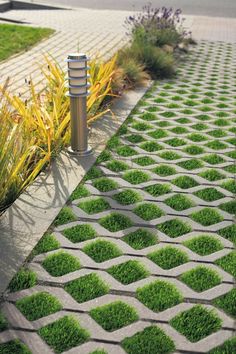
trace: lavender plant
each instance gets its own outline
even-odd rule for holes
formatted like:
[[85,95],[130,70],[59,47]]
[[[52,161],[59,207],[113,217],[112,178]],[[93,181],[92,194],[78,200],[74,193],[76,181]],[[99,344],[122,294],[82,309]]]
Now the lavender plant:
[[151,3],[144,6],[142,11],[132,16],[129,16],[125,21],[125,26],[128,30],[127,34],[132,36],[133,40],[143,41],[148,42],[156,46],[162,46],[166,44],[172,45],[176,45],[191,36],[191,32],[185,30],[183,26],[184,20],[185,20],[182,16],[182,10],[164,7],[158,8],[154,8]]

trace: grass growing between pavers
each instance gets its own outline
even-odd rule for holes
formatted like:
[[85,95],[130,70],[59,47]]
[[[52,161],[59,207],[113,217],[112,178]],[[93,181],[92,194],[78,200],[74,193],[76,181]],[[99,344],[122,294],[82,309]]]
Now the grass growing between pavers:
[[81,266],[79,260],[75,257],[68,253],[64,251],[59,251],[57,252],[47,256],[42,263],[42,265],[49,274],[55,277],[63,276],[64,275],[68,273],[73,272],[80,269]]
[[78,207],[88,214],[94,214],[102,212],[111,208],[110,207],[109,203],[103,198],[99,197],[86,201],[80,202],[78,205]]
[[1,332],[7,329],[8,327],[8,323],[3,314],[0,312],[0,332]]
[[137,229],[137,230],[128,234],[123,237],[123,240],[127,243],[133,248],[137,250],[138,250],[155,245],[158,241],[157,236],[151,232],[145,229]]
[[214,310],[209,310],[204,307],[200,305],[196,305],[189,310],[183,312],[179,314],[170,321],[170,324],[179,332],[186,337],[189,341],[193,342],[197,342],[220,329],[222,324],[222,320],[217,316]]
[[214,305],[218,307],[228,314],[234,318],[236,318],[236,290],[234,287],[232,290],[225,294],[219,297],[213,301]]
[[120,282],[125,285],[132,283],[147,277],[149,273],[146,269],[142,264],[142,263],[136,260],[131,260],[124,263],[118,265],[112,266],[112,267],[108,269],[108,273],[112,275],[114,278]]
[[44,253],[58,249],[60,247],[60,243],[55,237],[53,234],[46,233],[40,240],[36,246],[33,251],[33,254],[36,255],[43,253]]
[[4,60],[17,53],[28,50],[34,45],[41,41],[43,39],[47,38],[54,33],[54,29],[44,28],[34,28],[34,27],[5,24],[0,24],[0,34],[1,32],[0,41],[0,61]]
[[202,256],[205,256],[221,250],[223,247],[222,243],[216,238],[212,236],[206,235],[200,235],[198,236],[185,241],[183,244],[194,252]]
[[22,268],[21,268],[12,279],[9,285],[9,290],[12,292],[14,292],[25,289],[30,288],[36,285],[37,283],[37,277],[36,273],[28,269]]
[[125,215],[114,212],[100,219],[100,225],[111,232],[115,232],[131,227],[133,224],[131,220],[126,216]]
[[29,321],[33,321],[45,316],[47,316],[61,310],[62,306],[57,298],[46,292],[40,292],[42,293],[37,293],[27,297],[21,299],[16,302],[16,306]]
[[162,232],[168,236],[172,238],[175,238],[183,235],[192,231],[191,226],[179,219],[172,219],[168,221],[166,221],[164,222],[158,225],[157,224],[157,229]]
[[160,312],[166,310],[167,308],[175,306],[183,301],[183,297],[179,290],[172,284],[166,281],[158,280],[137,289],[136,293],[138,300],[150,309],[155,312]]
[[55,220],[54,223],[55,226],[59,226],[73,221],[76,221],[76,217],[73,212],[69,207],[66,206],[62,208]]
[[236,251],[232,251],[232,252],[221,258],[216,261],[215,263],[219,266],[224,270],[229,273],[235,278],[236,278]]
[[26,345],[19,340],[17,339],[4,343],[1,343],[0,346],[0,354],[32,354],[32,353]]
[[131,337],[125,338],[122,342],[122,346],[128,354],[141,354],[145,353],[150,354],[166,354],[174,352],[175,348],[175,344],[171,338],[167,336],[163,330],[156,326],[146,327],[143,331],[138,332]]
[[97,234],[95,230],[91,225],[87,224],[80,224],[82,225],[77,225],[67,229],[63,230],[63,233],[71,242],[76,243],[86,241],[94,238],[98,235]]
[[90,273],[92,274],[85,275],[66,284],[65,289],[76,301],[80,303],[91,300],[106,294],[109,292],[109,286],[103,282],[103,280],[95,273]]
[[86,330],[82,328],[77,320],[72,316],[64,316],[58,320],[43,327],[38,331],[39,334],[46,343],[57,353],[61,353],[72,348],[82,344],[89,339],[89,334]]
[[236,344],[236,337],[229,339],[226,341],[221,345],[213,349],[208,353],[210,354],[231,354],[235,352]]
[[170,246],[167,246],[160,249],[149,254],[148,253],[148,258],[150,259],[156,264],[162,268],[168,270],[183,264],[189,261],[189,259],[186,253],[174,247]]
[[160,217],[164,215],[164,212],[157,206],[153,203],[144,203],[139,205],[132,211],[141,218],[146,221],[149,221]]
[[[63,285],[64,290],[91,315],[94,309],[96,316],[95,321],[107,331],[113,331],[114,343],[118,345],[121,337],[117,330],[138,320],[135,314],[139,306],[129,307],[135,295],[143,309],[140,323],[136,323],[130,329],[138,327],[120,343],[127,353],[136,354],[170,353],[175,351],[174,344],[158,327],[160,316],[155,324],[144,329],[146,320],[150,321],[150,316],[146,317],[146,313],[166,311],[171,314],[172,308],[180,303],[183,312],[171,315],[170,325],[194,343],[204,338],[220,329],[221,321],[216,314],[207,309],[205,292],[212,293],[230,281],[227,275],[236,276],[235,251],[231,252],[232,245],[227,241],[236,242],[236,226],[230,222],[235,211],[235,202],[227,197],[233,198],[236,191],[236,184],[233,176],[236,170],[232,160],[236,159],[235,147],[236,141],[232,134],[236,134],[233,101],[228,99],[234,88],[229,78],[219,85],[217,81],[219,62],[215,63],[213,74],[205,81],[207,60],[200,69],[197,63],[188,70],[183,67],[180,71],[181,76],[163,85],[159,82],[144,98],[115,136],[108,142],[107,147],[84,178],[85,185],[80,184],[69,199],[85,212],[82,219],[75,216],[70,208],[58,218],[60,233],[74,244],[63,246],[69,255],[76,254],[68,249],[78,249],[78,253],[83,252],[80,258],[85,269],[69,274],[71,262],[64,261],[68,280]],[[235,289],[210,301],[211,305],[233,318],[235,317]],[[61,245],[55,245],[55,239],[52,233],[43,239],[37,254],[53,251]],[[201,304],[184,311],[190,305],[184,289],[195,292],[194,302]],[[188,341],[177,345],[177,351],[190,352]],[[103,337],[100,344],[92,347],[103,353]],[[160,280],[153,274],[157,269],[163,274]],[[99,219],[95,214],[104,211],[106,216]],[[55,271],[61,262],[57,259],[52,267]],[[116,210],[109,211],[110,205],[114,205]],[[195,70],[199,70],[199,75],[195,76]],[[60,235],[57,231],[55,235],[59,239]],[[131,322],[127,322],[131,312]],[[221,330],[229,331],[232,327]],[[215,267],[210,266],[214,260]],[[113,290],[112,281],[116,284]],[[76,221],[71,225],[66,223]]]
[[105,240],[99,239],[97,240],[92,242],[86,245],[83,249],[84,252],[96,262],[99,263],[106,261],[113,258],[119,257],[122,253],[118,247],[113,243]]
[[115,301],[115,302],[99,307],[94,308],[90,312],[91,317],[105,330],[111,332],[121,328],[130,324],[138,320],[138,315],[135,309],[129,305],[121,301]]
[[197,292],[201,292],[209,289],[220,284],[221,282],[221,278],[218,273],[214,270],[205,266],[197,266],[197,267],[190,270],[184,273],[180,276],[180,280],[186,284],[195,291]]
[[127,205],[134,204],[138,202],[142,201],[142,197],[141,196],[137,191],[129,189],[125,190],[124,190],[114,195],[113,198],[115,200],[120,204],[123,205]]

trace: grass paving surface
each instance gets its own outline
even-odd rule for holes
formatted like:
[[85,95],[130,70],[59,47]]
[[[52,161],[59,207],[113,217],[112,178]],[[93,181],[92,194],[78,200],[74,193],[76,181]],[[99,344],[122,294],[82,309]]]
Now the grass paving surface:
[[[235,181],[236,83],[236,46],[231,44],[207,42],[201,42],[191,50],[185,62],[180,65],[177,76],[169,80],[154,83],[147,96],[142,99],[83,180],[71,195],[67,206],[63,208],[52,227],[36,247],[28,265],[16,275],[9,287],[12,307],[18,306],[27,319],[41,316],[40,329],[32,331],[56,353],[72,349],[78,352],[84,345],[93,344],[85,353],[109,353],[109,345],[131,354],[150,354],[179,352],[210,353],[235,353],[234,329],[236,260],[234,246],[236,241],[235,202],[236,185]],[[3,311],[0,339],[9,323],[8,315]],[[50,301],[54,303],[55,308],[52,319],[44,324],[44,320],[49,313]],[[40,297],[26,298],[41,292],[53,295],[40,303]],[[65,298],[69,316],[61,311],[59,303],[63,306]],[[35,350],[26,338],[24,345],[34,354]],[[31,311],[35,300],[39,313]],[[16,315],[15,326],[21,328],[21,324]],[[4,347],[0,343],[0,353],[8,353]],[[177,332],[185,337],[185,341],[180,341]],[[99,345],[94,346],[94,338],[99,339]],[[9,348],[19,345],[10,343]],[[217,336],[217,343],[212,339]]]

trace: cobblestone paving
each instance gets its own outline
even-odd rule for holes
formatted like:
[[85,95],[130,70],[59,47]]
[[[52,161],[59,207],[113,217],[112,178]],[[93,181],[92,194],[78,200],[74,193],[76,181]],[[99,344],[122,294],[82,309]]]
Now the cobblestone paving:
[[[157,82],[121,128],[118,135],[111,140],[106,151],[101,155],[97,164],[88,174],[83,185],[78,186],[66,208],[59,214],[51,231],[55,240],[43,248],[48,252],[35,255],[27,266],[38,275],[38,284],[28,289],[6,294],[2,310],[11,328],[0,333],[0,342],[8,342],[17,337],[34,353],[66,352],[71,353],[152,353],[207,353],[234,337],[236,256],[234,246],[236,231],[234,218],[236,207],[235,201],[236,183],[235,179],[236,85],[235,77],[236,61],[236,46],[222,43],[201,42],[193,51],[186,62],[180,66],[177,78],[171,81]],[[218,353],[235,353],[235,339],[227,349],[219,349]],[[67,322],[72,321],[71,316],[81,325],[80,329],[71,330]],[[60,325],[60,332],[54,329]]]

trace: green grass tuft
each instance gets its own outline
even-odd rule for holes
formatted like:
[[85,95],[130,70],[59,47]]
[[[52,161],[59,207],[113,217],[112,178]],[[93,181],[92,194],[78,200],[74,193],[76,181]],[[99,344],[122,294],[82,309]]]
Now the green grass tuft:
[[188,271],[184,273],[180,276],[180,280],[182,281],[195,291],[200,292],[207,290],[221,283],[221,278],[217,272],[211,269],[204,266],[197,266],[197,267]]
[[194,252],[202,256],[205,256],[211,254],[220,250],[224,248],[223,247],[221,243],[218,239],[208,235],[201,235],[188,240],[186,240],[183,244]]
[[215,209],[206,207],[208,208],[204,208],[199,211],[193,213],[189,216],[196,222],[199,223],[204,226],[209,226],[220,222],[224,219],[222,215],[218,213]]
[[212,182],[222,179],[226,176],[224,175],[217,170],[213,169],[208,169],[203,172],[199,173],[199,176],[203,177],[203,178],[208,180]]
[[144,157],[139,157],[134,159],[133,162],[134,162],[139,165],[142,166],[146,166],[156,163],[156,161],[150,157],[148,156],[142,156]]
[[180,176],[176,178],[171,182],[180,188],[183,189],[187,189],[192,188],[196,186],[198,186],[198,184],[192,177],[186,176]]
[[56,226],[58,226],[74,221],[76,221],[76,217],[73,212],[72,209],[66,206],[67,207],[63,207],[57,216],[54,222],[55,227]]
[[159,266],[164,269],[171,269],[185,263],[189,261],[189,259],[186,253],[182,251],[177,248],[171,246],[167,246],[165,247],[160,249],[149,254],[148,253],[148,258],[152,260],[153,262]]
[[202,147],[194,145],[190,145],[186,147],[183,151],[191,155],[198,155],[204,153],[204,149]]
[[118,155],[122,156],[123,157],[127,157],[132,156],[137,154],[137,152],[132,148],[128,146],[119,146],[116,151]]
[[184,311],[173,318],[170,323],[175,329],[183,335],[190,341],[195,343],[220,329],[222,324],[222,320],[217,316],[214,310],[209,310],[201,305],[197,305],[188,310]]
[[78,303],[82,303],[107,294],[109,291],[109,286],[103,282],[99,276],[95,273],[90,273],[92,274],[85,275],[77,279],[73,280],[66,284],[65,289]]
[[191,227],[186,223],[178,219],[174,219],[167,221],[158,225],[157,226],[158,230],[159,230],[167,235],[172,238],[175,238],[183,235],[192,231]]
[[159,150],[163,149],[162,145],[159,144],[154,141],[149,141],[142,143],[140,146],[140,148],[146,151],[151,152],[159,151]]
[[81,242],[95,238],[97,235],[96,231],[95,230],[91,225],[81,224],[82,225],[77,225],[70,228],[64,230],[63,233],[71,242],[76,243]]
[[142,201],[142,197],[141,196],[137,191],[129,189],[125,190],[124,190],[114,195],[113,198],[114,199],[120,204],[123,205],[127,205],[134,204],[138,202]]
[[105,199],[100,197],[97,197],[90,200],[81,202],[78,205],[79,209],[80,208],[88,214],[93,214],[102,212],[111,208],[109,204]]
[[236,181],[234,179],[230,179],[225,181],[224,181],[221,186],[223,188],[229,191],[234,194],[236,194]]
[[115,302],[99,307],[92,309],[90,312],[91,317],[105,330],[111,332],[121,328],[130,324],[138,320],[138,315],[135,309],[123,302],[119,301],[115,301]]
[[188,133],[188,129],[185,128],[180,126],[178,126],[170,130],[172,131],[172,132],[179,135],[180,134],[184,134]]
[[207,140],[207,137],[206,139],[205,135],[200,134],[196,133],[193,133],[189,135],[188,134],[187,138],[192,141],[195,142],[201,142]]
[[211,155],[207,155],[202,158],[203,160],[212,165],[220,164],[224,162],[225,161],[220,155],[216,154],[209,154]]
[[21,268],[15,275],[12,279],[9,285],[9,289],[11,292],[15,292],[21,290],[30,288],[36,285],[37,283],[37,277],[36,273],[32,271],[27,269]]
[[77,199],[86,197],[90,196],[90,193],[84,185],[79,185],[73,192],[70,197],[69,200],[72,201]]
[[191,170],[198,169],[203,167],[203,163],[199,160],[195,159],[192,159],[188,160],[182,161],[178,163],[179,166],[187,170]]
[[103,172],[98,168],[95,166],[93,166],[87,173],[84,179],[87,181],[88,180],[89,180],[102,177],[103,176]]
[[60,246],[60,244],[53,234],[49,234],[47,233],[43,235],[43,236],[40,240],[36,246],[33,251],[33,255],[36,255],[58,249]]
[[233,354],[235,352],[236,344],[236,337],[232,337],[234,338],[231,338],[226,341],[221,345],[213,349],[208,353],[210,354]]
[[180,211],[185,210],[194,206],[195,205],[192,201],[191,199],[182,194],[176,194],[166,199],[164,202],[173,209],[177,211]]
[[132,126],[131,127],[136,130],[139,131],[143,131],[147,130],[152,129],[152,126],[149,124],[141,122],[136,123],[132,124]]
[[16,339],[5,343],[1,343],[0,346],[0,354],[32,354],[32,353],[28,348],[27,346],[23,344],[20,340]]
[[180,292],[175,286],[170,283],[160,280],[158,280],[148,284],[141,288],[138,288],[136,292],[138,300],[146,306],[153,311],[158,312],[164,311],[168,308],[176,305],[182,302],[183,298]]
[[96,161],[96,164],[100,164],[109,160],[112,158],[112,155],[110,151],[106,150],[104,150],[98,157]]
[[218,140],[214,140],[216,141],[211,141],[206,144],[207,147],[214,150],[218,150],[220,151],[227,148],[229,146],[224,143]]
[[123,180],[124,179],[130,183],[135,185],[138,184],[146,182],[150,179],[150,177],[147,173],[137,170],[127,171],[123,176]]
[[173,147],[177,147],[182,146],[186,144],[186,141],[182,139],[176,138],[171,138],[173,139],[166,140],[165,143]]
[[160,217],[164,215],[164,212],[158,207],[155,204],[151,203],[145,203],[138,205],[133,211],[134,213],[144,220],[149,221]]
[[89,339],[89,333],[84,329],[80,325],[77,321],[73,316],[64,316],[58,320],[43,327],[38,331],[39,334],[48,345],[54,349],[55,353],[61,353],[79,345],[83,344],[85,342]]
[[231,225],[219,230],[218,233],[223,237],[236,244],[236,225],[234,224],[232,225]]
[[130,134],[132,135],[126,136],[126,139],[130,142],[134,144],[137,144],[143,142],[145,139],[140,135],[134,134]]
[[63,251],[59,251],[57,252],[52,254],[46,257],[42,263],[43,266],[49,274],[55,277],[61,276],[71,272],[73,272],[79,269],[80,269],[80,263],[78,259],[70,254]]
[[0,333],[8,328],[8,324],[5,318],[1,312],[0,313]]
[[157,237],[149,231],[148,231],[144,229],[137,229],[137,230],[123,237],[123,240],[127,243],[133,248],[137,250],[138,250],[155,245],[157,242]]
[[118,188],[118,184],[114,180],[104,177],[97,179],[92,182],[93,186],[101,192],[107,192]]
[[144,188],[145,191],[150,194],[154,197],[157,197],[171,192],[171,187],[167,184],[155,184]]
[[29,321],[34,321],[42,317],[47,316],[61,310],[62,309],[62,305],[60,303],[58,299],[49,293],[45,292],[41,292],[23,298],[19,300],[16,302],[16,306],[23,314]]
[[233,201],[230,201],[226,203],[221,204],[219,207],[221,209],[226,212],[230,214],[236,215],[236,200],[231,200]]
[[118,257],[122,255],[122,253],[118,247],[113,243],[105,240],[99,239],[97,240],[92,242],[86,245],[83,249],[84,252],[96,262],[99,263]]
[[225,270],[225,271],[229,273],[235,278],[236,278],[236,251],[234,251],[217,260],[215,263]]
[[152,171],[162,177],[167,177],[165,176],[173,175],[177,173],[175,169],[176,168],[172,168],[174,167],[167,165],[162,164],[158,165],[156,168],[155,167]]
[[133,224],[131,220],[126,216],[114,212],[100,219],[100,225],[111,232],[115,232],[131,227]]
[[146,269],[139,261],[135,260],[131,260],[124,263],[112,266],[112,267],[107,270],[109,274],[111,274],[114,278],[120,282],[125,285],[132,283],[147,277],[149,273]]
[[155,129],[157,130],[152,131],[149,133],[147,134],[151,137],[155,139],[160,139],[164,138],[168,136],[168,134],[165,130],[159,129]]
[[211,202],[225,197],[225,195],[217,190],[218,189],[214,188],[208,187],[210,188],[205,188],[194,193],[194,195],[195,195],[201,199],[208,202]]
[[106,164],[106,166],[107,168],[114,172],[119,172],[127,170],[130,167],[127,164],[121,161],[116,160],[112,160],[110,161]]
[[168,354],[174,352],[175,348],[174,342],[167,336],[163,330],[155,326],[146,327],[142,332],[138,332],[131,337],[125,338],[122,342],[122,346],[128,354]]
[[227,293],[217,298],[213,301],[214,305],[218,307],[228,314],[234,318],[236,318],[236,288],[234,288]]
[[181,155],[178,154],[172,151],[166,151],[158,155],[163,159],[168,160],[176,160],[182,157],[181,156]]

